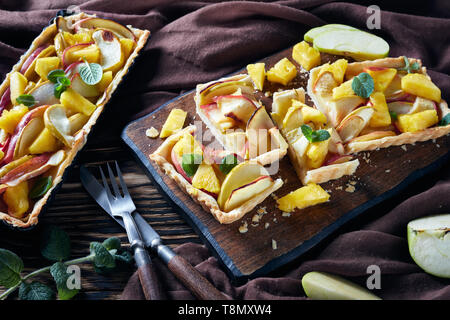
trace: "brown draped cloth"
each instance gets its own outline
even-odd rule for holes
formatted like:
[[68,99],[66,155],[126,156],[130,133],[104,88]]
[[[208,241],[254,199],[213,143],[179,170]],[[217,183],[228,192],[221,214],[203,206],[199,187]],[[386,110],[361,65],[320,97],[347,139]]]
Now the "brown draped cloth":
[[[433,80],[442,90],[444,100],[449,100],[450,88],[450,2],[446,0],[434,1],[389,0],[383,1],[361,1],[354,3],[325,0],[247,1],[218,2],[214,1],[136,0],[131,1],[115,0],[95,0],[84,2],[76,0],[0,0],[0,71],[2,79],[40,31],[59,10],[75,4],[80,6],[81,10],[137,27],[151,30],[152,36],[126,80],[115,95],[98,124],[98,129],[90,144],[103,144],[120,140],[119,135],[126,123],[150,112],[163,103],[200,83],[218,78],[301,41],[304,33],[312,27],[328,23],[342,23],[366,30],[367,6],[377,4],[381,9],[381,29],[370,31],[389,41],[391,56],[405,55],[421,59]],[[244,284],[233,284],[217,261],[203,245],[189,243],[179,246],[175,251],[189,261],[220,290],[236,299],[305,299],[300,279],[308,271],[324,271],[339,275],[364,286],[368,276],[366,267],[377,264],[381,270],[381,289],[373,292],[385,299],[450,299],[450,281],[429,275],[420,269],[409,256],[406,235],[406,225],[410,220],[432,214],[450,213],[450,167],[447,162],[436,172],[418,181],[395,198],[367,212],[298,260],[267,277],[253,279]],[[160,262],[156,261],[157,272],[168,298],[177,299],[193,299],[191,295]],[[133,275],[123,292],[122,299],[144,299],[137,276]]]

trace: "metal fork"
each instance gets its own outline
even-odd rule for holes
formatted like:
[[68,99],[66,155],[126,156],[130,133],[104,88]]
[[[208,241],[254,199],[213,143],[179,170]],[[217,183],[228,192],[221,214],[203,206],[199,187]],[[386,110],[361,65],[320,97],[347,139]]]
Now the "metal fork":
[[120,217],[123,221],[131,247],[134,253],[134,258],[138,269],[138,273],[146,298],[150,300],[159,300],[163,298],[162,292],[153,269],[151,260],[144,243],[141,235],[132,215],[135,210],[136,212],[136,207],[131,197],[116,160],[115,163],[116,170],[120,185],[121,193],[114,174],[108,162],[107,167],[110,181],[114,194],[112,193],[106,178],[100,166],[100,172],[105,190],[107,194],[112,215],[116,217]]

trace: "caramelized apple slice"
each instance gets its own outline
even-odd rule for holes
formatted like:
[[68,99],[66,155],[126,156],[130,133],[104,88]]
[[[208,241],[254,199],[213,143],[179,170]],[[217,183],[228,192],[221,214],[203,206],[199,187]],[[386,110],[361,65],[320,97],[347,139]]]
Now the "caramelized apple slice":
[[114,33],[117,37],[122,38],[126,38],[131,39],[135,41],[136,39],[134,34],[129,28],[109,19],[96,18],[88,18],[81,20],[73,25],[73,27],[76,31],[82,28],[91,29],[105,29],[109,30]]
[[243,94],[252,94],[253,90],[253,86],[249,76],[245,76],[241,75],[239,79],[237,76],[231,79],[221,80],[211,83],[204,87],[198,94],[198,99],[197,103],[201,106],[206,105],[211,103],[213,98],[218,96],[229,95],[235,92],[240,88]]
[[61,105],[56,104],[51,106],[45,111],[44,116],[45,127],[59,140],[67,146],[71,147],[74,141],[74,137],[70,135],[71,129],[70,122],[67,117],[65,108]]
[[227,95],[218,97],[216,101],[218,107],[224,115],[225,117],[229,117],[236,121],[246,124],[250,118],[257,108],[254,102],[248,98],[242,95]]
[[364,106],[366,107],[361,107],[355,110],[346,116],[341,122],[337,128],[337,131],[344,142],[348,142],[359,134],[369,122],[374,112],[373,108],[368,106]]
[[94,32],[92,36],[101,53],[101,65],[104,72],[109,71],[115,72],[120,69],[123,64],[124,60],[124,56],[119,39],[110,31],[106,30],[99,30]]
[[229,197],[224,204],[223,211],[228,212],[238,207],[247,201],[259,194],[273,185],[273,179],[269,176],[261,176],[245,185],[242,186],[232,191]]
[[17,141],[16,146],[14,153],[14,159],[17,159],[29,153],[29,148],[39,135],[44,128],[44,122],[41,116],[36,118],[31,119],[28,123],[23,129]]

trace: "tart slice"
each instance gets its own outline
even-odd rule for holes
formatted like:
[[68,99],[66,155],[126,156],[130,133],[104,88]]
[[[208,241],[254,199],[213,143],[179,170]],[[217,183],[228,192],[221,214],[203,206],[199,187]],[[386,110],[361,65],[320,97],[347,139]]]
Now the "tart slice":
[[182,190],[189,195],[207,211],[211,213],[220,223],[228,224],[238,220],[282,186],[283,182],[279,179],[274,180],[263,166],[254,160],[250,161],[244,159],[235,153],[224,150],[215,150],[201,144],[194,136],[197,127],[191,125],[168,137],[158,148],[155,152],[150,155],[150,159],[156,163],[162,171],[175,181]]
[[196,104],[196,110],[200,117],[215,137],[228,151],[233,152],[245,159],[255,160],[264,166],[282,158],[287,152],[287,145],[263,105],[255,100],[253,83],[250,76],[242,74],[231,77],[224,78],[204,84],[198,85],[195,98]]
[[288,154],[298,176],[303,184],[316,183],[323,183],[333,179],[337,179],[345,175],[350,175],[354,173],[359,164],[357,159],[353,160],[352,156],[344,154],[344,150],[342,140],[333,127],[328,126],[328,122],[326,116],[319,110],[305,104],[305,95],[304,91],[301,87],[300,89],[292,89],[274,93],[273,98],[272,111],[272,118],[276,119],[277,123],[289,146],[288,150]]
[[[352,153],[397,145],[410,144],[440,137],[450,132],[450,127],[448,119],[450,111],[447,104],[441,97],[441,91],[431,80],[420,60],[403,57],[387,58],[370,61],[348,63],[344,59],[312,69],[308,85],[308,93],[319,109],[323,112],[342,138],[347,153]],[[360,85],[354,81],[361,82],[367,81],[369,91],[359,89]]]

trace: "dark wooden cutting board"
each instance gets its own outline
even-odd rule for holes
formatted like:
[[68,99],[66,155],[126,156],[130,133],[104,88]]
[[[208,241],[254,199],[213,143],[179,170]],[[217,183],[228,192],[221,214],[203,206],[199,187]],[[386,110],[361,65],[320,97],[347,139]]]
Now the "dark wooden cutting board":
[[[188,196],[147,157],[164,141],[160,138],[150,139],[145,134],[146,129],[154,127],[160,130],[171,109],[180,108],[188,112],[186,125],[200,119],[196,115],[193,97],[195,93],[191,91],[166,103],[150,114],[127,125],[122,134],[122,138],[134,153],[146,172],[175,205],[217,257],[225,266],[233,278],[237,281],[267,274],[293,260],[317,244],[346,222],[356,217],[375,205],[393,196],[417,179],[437,168],[449,159],[450,140],[447,135],[434,141],[420,142],[416,144],[358,153],[360,164],[355,174],[320,185],[331,194],[330,202],[292,212],[290,216],[283,215],[276,207],[275,198],[269,197],[239,221],[226,225],[222,225],[214,219],[212,215],[205,211]],[[279,174],[286,183],[275,194],[280,197],[301,186],[287,155],[280,163]],[[291,57],[292,47],[261,61],[266,63],[266,70],[283,57]],[[307,73],[299,73],[298,77],[292,81],[288,88],[304,85],[307,79]],[[261,218],[257,224],[251,221],[261,207],[268,213],[260,214]],[[271,110],[271,100],[262,94],[258,97],[262,100],[268,110]],[[247,232],[241,233],[238,228],[247,223]],[[264,90],[276,91],[279,86],[272,85]],[[322,58],[333,60],[332,56]]]

